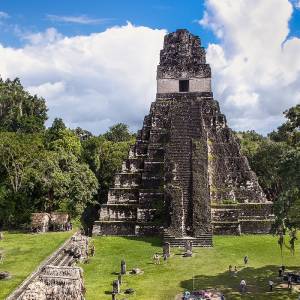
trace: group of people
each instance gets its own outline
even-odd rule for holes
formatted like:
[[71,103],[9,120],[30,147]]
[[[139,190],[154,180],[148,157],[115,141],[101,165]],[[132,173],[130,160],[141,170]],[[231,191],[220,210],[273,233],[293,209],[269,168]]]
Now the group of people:
[[[242,293],[246,292],[247,287],[246,280],[244,279],[242,279],[240,283],[240,290]],[[292,285],[293,279],[291,274],[289,272],[287,275],[287,285],[288,289],[292,289]],[[278,277],[281,278],[284,276],[285,272],[285,266],[281,266],[278,271]],[[235,275],[236,277],[238,270],[236,266],[234,266],[234,270],[232,266],[233,265],[229,265],[229,272]],[[273,291],[274,283],[272,279],[271,278],[268,282],[269,290],[271,292]],[[248,264],[249,260],[248,256],[245,256],[244,259],[244,265],[246,266]],[[300,294],[299,296],[299,300],[300,300]]]
[[71,231],[73,228],[73,226],[71,222],[67,222],[65,225],[65,231]]
[[154,263],[155,264],[159,265],[161,262],[161,256],[165,262],[168,258],[167,254],[165,252],[162,256],[158,253],[155,253],[152,258],[152,259]]

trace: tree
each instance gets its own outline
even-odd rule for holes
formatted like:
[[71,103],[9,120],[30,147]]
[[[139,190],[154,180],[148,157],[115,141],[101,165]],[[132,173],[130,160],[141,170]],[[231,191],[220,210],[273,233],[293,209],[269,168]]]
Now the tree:
[[128,141],[132,138],[132,134],[129,132],[128,127],[126,124],[122,123],[119,123],[115,125],[110,127],[108,131],[103,135],[106,140],[113,142],[121,142]]
[[79,141],[84,141],[92,137],[93,136],[92,133],[79,127],[77,127],[74,131],[74,132],[78,137],[81,140]]
[[42,141],[39,136],[10,133],[2,132],[4,133],[0,133],[0,159],[1,165],[4,169],[6,173],[7,185],[9,186],[13,193],[17,193],[22,187],[23,182],[26,175],[26,171],[31,167],[35,159],[37,159],[37,154],[42,146],[43,148]]
[[28,133],[34,133],[43,131],[45,129],[44,125],[47,118],[47,111],[45,99],[30,95],[22,86],[19,79],[12,80],[8,79],[4,82],[0,77],[0,131],[4,131]]
[[67,128],[62,119],[60,118],[55,118],[51,126],[51,127],[48,128],[46,134],[47,142],[51,142],[61,138]]
[[127,158],[129,147],[134,141],[132,140],[124,142],[113,142],[107,140],[103,137],[94,137],[82,142],[83,150],[83,159],[89,166],[97,178],[99,184],[97,196],[95,198],[95,203],[86,207],[83,218],[87,231],[91,228],[93,222],[97,217],[97,211],[99,207],[99,204],[106,202],[109,188],[113,183],[114,175],[121,169],[122,163]]
[[284,112],[284,116],[286,117],[287,121],[279,127],[278,127],[277,131],[274,131],[269,135],[271,139],[277,142],[282,141],[294,146],[298,145],[299,147],[300,139],[300,104],[297,105],[293,107],[292,107]]
[[122,163],[126,158],[128,154],[129,147],[134,141],[120,142],[113,142],[105,140],[103,137],[93,137],[88,140],[83,142],[83,158],[85,162],[89,165],[91,170],[93,171],[97,178],[99,183],[98,200],[99,203],[103,203],[106,199],[109,187],[112,185],[115,173],[121,169]]
[[81,145],[79,139],[71,130],[59,130],[59,134],[54,141],[53,135],[50,143],[47,136],[41,135],[10,133],[0,133],[0,171],[3,177],[0,183],[0,225],[11,226],[17,227],[21,224],[29,222],[31,212],[44,211],[49,212],[58,210],[67,212],[73,217],[79,217],[87,204],[93,201],[94,196],[97,192],[98,188],[98,184],[97,179],[86,163],[81,162]]
[[279,143],[271,140],[260,135],[253,131],[243,132],[236,133],[240,141],[243,154],[247,157],[250,165],[252,169],[258,177],[259,182],[269,200],[275,200],[282,191],[282,177],[279,173],[279,168],[281,159],[284,153],[287,151],[288,147],[285,143],[281,142]]
[[44,151],[41,155],[41,159],[37,162],[28,178],[28,183],[31,183],[32,189],[29,191],[31,195],[35,195],[36,202],[36,206],[39,210],[49,212],[57,210],[67,212],[73,217],[80,216],[87,204],[93,201],[93,196],[97,193],[98,183],[96,177],[86,164],[82,163],[74,156],[64,152]]

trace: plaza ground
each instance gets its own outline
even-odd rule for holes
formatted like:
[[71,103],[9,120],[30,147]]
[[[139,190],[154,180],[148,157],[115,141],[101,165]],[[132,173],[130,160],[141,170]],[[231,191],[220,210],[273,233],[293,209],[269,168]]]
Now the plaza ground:
[[[93,239],[96,247],[96,255],[90,259],[90,264],[82,265],[84,269],[85,285],[87,290],[86,299],[90,300],[111,299],[112,281],[117,278],[116,273],[120,271],[120,260],[125,258],[127,265],[127,270],[137,267],[144,271],[144,275],[126,275],[121,289],[132,288],[137,292],[133,296],[121,295],[116,299],[162,300],[175,299],[175,295],[185,290],[198,289],[216,288],[224,293],[228,299],[299,299],[296,287],[290,293],[285,285],[277,285],[278,268],[281,264],[281,257],[279,247],[277,243],[278,238],[270,235],[246,235],[238,237],[214,236],[214,248],[196,248],[194,258],[183,258],[181,249],[173,249],[174,254],[168,261],[158,265],[153,264],[152,257],[155,252],[161,252],[161,240],[157,238],[145,238],[99,237]],[[300,270],[300,247],[299,242],[296,247],[295,257],[291,255],[288,248],[284,248],[284,263],[290,269],[294,271]],[[238,292],[239,284],[242,279],[246,280],[248,287],[248,294],[242,295]],[[239,271],[236,278],[228,273],[228,268],[230,264],[238,267]],[[274,292],[268,292],[268,282],[270,278],[275,282]],[[244,267],[243,258],[246,254],[250,257],[248,266]],[[288,246],[288,237],[285,242]]]
[[[155,252],[161,252],[161,240],[157,238],[133,238],[111,237],[97,237],[93,239],[96,249],[96,255],[90,259],[89,264],[83,264],[87,300],[111,300],[112,281],[117,278],[116,273],[120,271],[120,260],[125,258],[127,265],[127,270],[137,267],[145,272],[141,275],[126,275],[121,289],[132,288],[136,291],[134,295],[121,295],[116,299],[163,300],[174,299],[177,294],[185,290],[198,289],[215,288],[227,295],[227,299],[297,299],[298,295],[295,286],[292,292],[287,291],[286,285],[276,285],[272,293],[268,292],[268,280],[272,279],[277,284],[278,265],[281,265],[281,256],[276,237],[269,235],[259,236],[246,235],[238,237],[214,236],[214,248],[197,248],[193,258],[182,258],[183,249],[172,249],[173,255],[168,261],[158,265],[153,264],[152,257]],[[9,233],[5,232],[5,240],[0,242],[0,249],[5,250],[5,258],[4,263],[0,265],[0,270],[12,272],[12,279],[0,282],[0,300],[4,299],[16,287],[49,255],[70,236],[71,232],[38,234]],[[295,256],[291,255],[289,249],[285,246],[284,253],[284,263],[293,271],[300,270],[300,245],[298,241]],[[246,279],[248,287],[248,293],[242,296],[238,291],[240,279]],[[228,273],[229,264],[238,267],[239,271],[236,278]],[[244,255],[249,255],[249,265],[244,268],[243,259]],[[288,246],[288,239],[285,240]]]
[[7,271],[11,273],[12,277],[10,280],[4,280],[0,281],[0,300],[5,299],[8,294],[14,290],[40,263],[60,246],[72,233],[70,232],[55,232],[39,234],[35,234],[12,232],[4,232],[4,240],[0,241],[0,250],[4,250],[4,262],[0,264],[0,271]]

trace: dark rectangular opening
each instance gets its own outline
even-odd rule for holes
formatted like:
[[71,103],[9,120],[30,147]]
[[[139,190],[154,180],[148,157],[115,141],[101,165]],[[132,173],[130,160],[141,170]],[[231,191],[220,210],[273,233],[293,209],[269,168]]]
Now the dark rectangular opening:
[[179,92],[188,92],[189,90],[189,80],[179,80]]

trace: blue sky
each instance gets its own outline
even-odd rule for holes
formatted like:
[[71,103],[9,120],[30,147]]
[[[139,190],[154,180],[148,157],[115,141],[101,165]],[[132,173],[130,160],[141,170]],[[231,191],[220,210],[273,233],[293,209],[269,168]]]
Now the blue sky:
[[[179,28],[186,28],[195,34],[200,35],[205,47],[210,42],[215,41],[215,35],[209,30],[204,29],[196,22],[203,16],[204,8],[204,1],[198,0],[179,1],[169,0],[162,1],[156,0],[132,0],[128,1],[120,0],[109,1],[89,0],[28,0],[24,1],[16,0],[0,0],[1,5],[0,9],[10,15],[8,22],[11,24],[17,24],[22,30],[26,30],[34,32],[43,31],[49,27],[53,26],[65,35],[69,36],[80,35],[85,35],[95,32],[103,31],[107,28],[116,25],[124,25],[128,20],[137,26],[143,26],[174,31]],[[61,16],[86,17],[90,24],[82,24],[73,22],[53,21],[50,16]],[[20,40],[11,31],[1,32],[1,42],[7,45],[20,45]]]
[[23,83],[28,90],[45,98],[49,109],[49,123],[56,117],[63,117],[69,127],[80,126],[99,134],[117,122],[126,122],[132,130],[137,130],[141,125],[143,117],[148,111],[150,104],[155,98],[155,73],[164,34],[180,28],[187,28],[194,34],[200,36],[202,43],[207,49],[207,60],[211,65],[213,73],[213,92],[228,120],[229,125],[236,130],[249,130],[254,129],[264,134],[274,129],[283,122],[282,111],[300,102],[300,38],[300,0],[183,0],[179,1],[139,0],[122,1],[76,0],[0,0],[0,76],[5,77],[20,77]]

